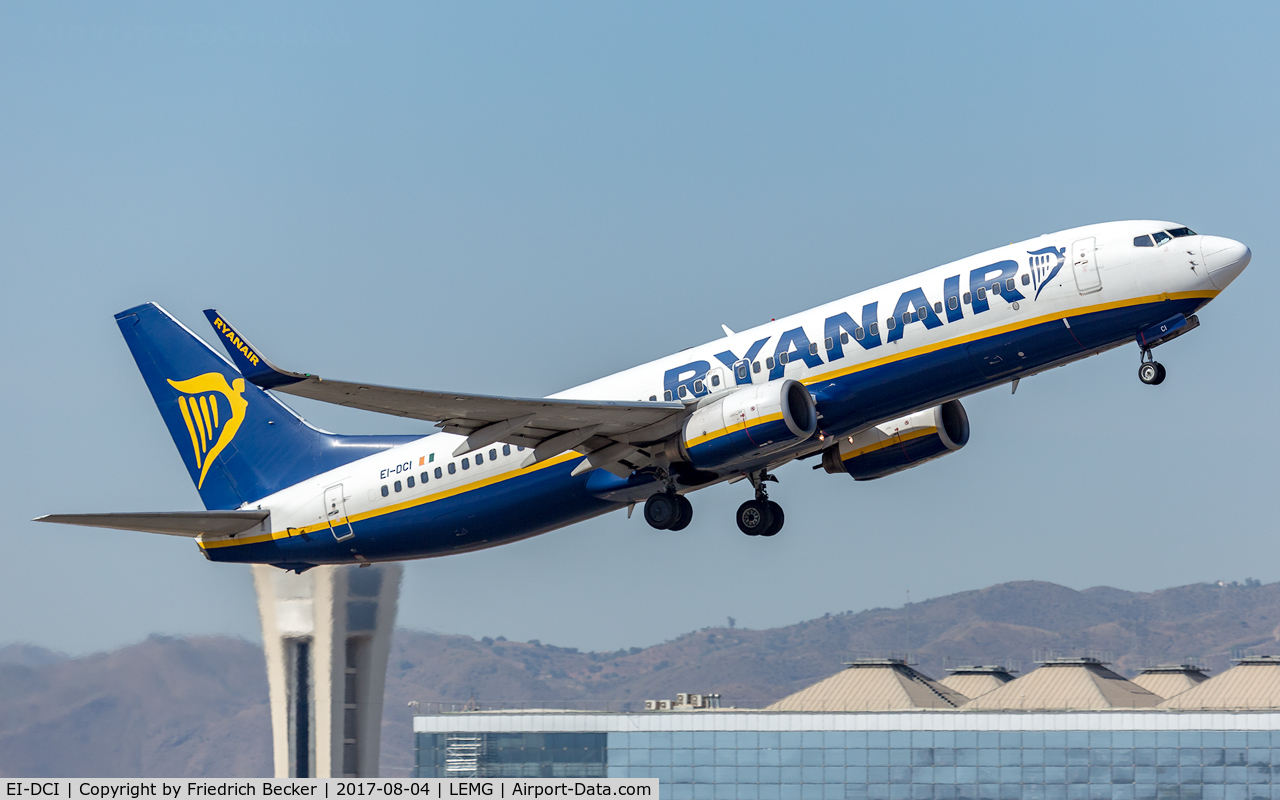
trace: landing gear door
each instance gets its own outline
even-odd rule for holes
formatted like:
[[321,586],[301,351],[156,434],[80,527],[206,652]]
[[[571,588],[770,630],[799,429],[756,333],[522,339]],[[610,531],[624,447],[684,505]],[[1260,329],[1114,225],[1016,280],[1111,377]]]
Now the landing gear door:
[[338,542],[353,537],[354,533],[345,510],[345,502],[342,483],[326,489],[324,495],[324,504],[326,519],[333,535]]
[[1091,237],[1075,241],[1072,245],[1069,253],[1077,286],[1080,294],[1090,294],[1101,290],[1101,278],[1097,264],[1095,250],[1095,239]]

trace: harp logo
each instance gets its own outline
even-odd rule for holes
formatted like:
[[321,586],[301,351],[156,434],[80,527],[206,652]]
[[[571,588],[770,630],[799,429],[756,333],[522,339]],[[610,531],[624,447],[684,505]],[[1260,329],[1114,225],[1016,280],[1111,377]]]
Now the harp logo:
[[1059,272],[1065,262],[1065,248],[1057,248],[1051,246],[1034,251],[1028,251],[1032,280],[1036,289],[1035,300],[1042,290]]
[[197,488],[201,488],[209,467],[235,436],[245,417],[248,402],[242,397],[245,387],[244,378],[237,378],[229,385],[225,376],[215,371],[183,381],[167,381],[179,393],[178,406],[190,435],[197,467],[201,470]]

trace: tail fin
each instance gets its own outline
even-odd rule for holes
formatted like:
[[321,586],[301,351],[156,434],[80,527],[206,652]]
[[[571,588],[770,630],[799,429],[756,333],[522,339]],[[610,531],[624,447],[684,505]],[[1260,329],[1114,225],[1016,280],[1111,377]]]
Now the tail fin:
[[412,436],[380,437],[342,437],[316,430],[277,399],[247,381],[225,358],[156,304],[144,304],[116,314],[116,320],[207,509],[232,509],[381,449],[417,438]]

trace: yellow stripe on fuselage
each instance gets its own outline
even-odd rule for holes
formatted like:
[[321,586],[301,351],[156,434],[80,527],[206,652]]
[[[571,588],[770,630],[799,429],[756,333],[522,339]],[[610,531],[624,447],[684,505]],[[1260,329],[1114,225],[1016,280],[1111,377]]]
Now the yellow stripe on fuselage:
[[962,335],[924,346],[800,379],[803,384],[808,385],[845,376],[902,360],[1045,323],[1114,309],[1182,299],[1212,299],[1218,295],[1217,291],[1167,293],[1159,295],[1146,296],[1057,312],[984,330]]
[[[525,475],[582,457],[579,453],[570,451],[546,460],[531,467],[518,469],[494,475],[435,493],[334,520],[333,526],[357,522],[398,512],[410,508],[449,498]],[[202,549],[212,549],[260,543],[300,535],[330,530],[330,523],[326,521],[311,525],[281,530],[249,537],[239,537],[197,542]]]

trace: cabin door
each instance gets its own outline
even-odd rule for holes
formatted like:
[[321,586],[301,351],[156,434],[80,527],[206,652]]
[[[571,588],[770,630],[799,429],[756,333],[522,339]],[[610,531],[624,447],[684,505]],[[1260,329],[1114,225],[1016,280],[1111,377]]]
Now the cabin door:
[[1079,293],[1083,295],[1093,293],[1101,290],[1101,277],[1097,266],[1095,250],[1095,239],[1091,237],[1084,239],[1078,240],[1072,244],[1068,256],[1071,260]]
[[324,505],[327,522],[336,540],[342,541],[353,536],[354,532],[347,517],[342,483],[326,489],[324,495]]

